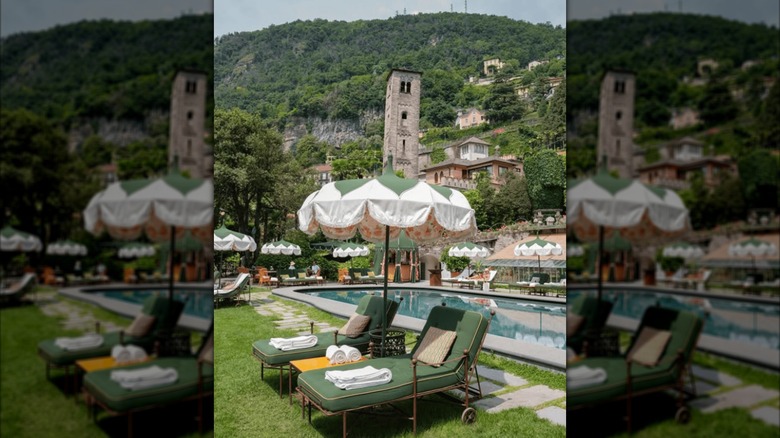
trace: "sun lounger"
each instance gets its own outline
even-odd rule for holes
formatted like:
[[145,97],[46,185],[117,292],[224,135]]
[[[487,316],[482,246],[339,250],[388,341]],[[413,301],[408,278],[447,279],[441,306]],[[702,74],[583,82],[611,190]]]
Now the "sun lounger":
[[455,285],[459,284],[459,281],[462,280],[468,279],[468,277],[474,272],[466,268],[458,275],[458,276],[450,278],[443,278],[440,280],[444,283],[450,283],[450,285],[454,287]]
[[[389,382],[373,386],[344,390],[325,378],[327,368],[304,372],[298,378],[298,391],[302,398],[302,409],[309,408],[309,419],[311,423],[311,406],[315,407],[326,415],[342,415],[343,437],[347,436],[347,413],[408,399],[412,399],[412,414],[407,416],[412,420],[412,431],[416,433],[418,408],[416,403],[420,397],[437,393],[466,407],[461,418],[467,423],[475,420],[475,410],[469,406],[470,401],[482,396],[476,371],[477,360],[491,320],[480,313],[442,306],[436,306],[431,311],[417,343],[411,353],[399,356],[379,358],[357,363],[339,366],[338,371],[349,372],[370,366],[377,370],[388,370],[392,376]],[[439,358],[429,357],[426,364],[423,352],[430,340],[425,337],[430,333],[436,339],[446,339],[446,345],[439,345],[433,349],[443,352]],[[451,397],[446,391],[460,389],[464,395],[463,400]],[[476,376],[476,387],[472,386],[472,376]]]
[[4,286],[0,291],[0,301],[5,302],[18,302],[23,296],[34,288],[37,282],[36,277],[34,273],[26,273],[17,281],[8,282],[8,287]]
[[132,413],[194,399],[198,400],[198,410],[197,414],[199,430],[202,434],[202,424],[204,416],[203,400],[213,393],[214,372],[213,365],[213,330],[209,330],[196,355],[189,357],[161,357],[148,362],[117,368],[90,372],[85,375],[83,386],[86,401],[94,419],[96,415],[95,407],[99,406],[112,415],[128,415],[128,436],[132,436]]
[[[257,340],[252,345],[253,356],[261,363],[261,379],[264,379],[264,368],[279,369],[279,393],[281,398],[283,389],[283,373],[286,368],[291,373],[290,361],[318,357],[325,357],[329,345],[348,345],[358,349],[364,355],[368,350],[370,339],[370,330],[381,329],[382,319],[383,298],[379,296],[366,295],[360,300],[355,311],[356,314],[370,316],[368,328],[357,337],[351,338],[337,332],[327,332],[316,334],[317,342],[313,347],[288,351],[283,351],[271,345],[271,340]],[[399,303],[388,299],[388,307],[386,312],[387,326],[391,324],[399,307]]]
[[184,302],[170,300],[165,297],[155,295],[146,299],[141,310],[142,315],[154,317],[153,323],[148,331],[143,336],[135,336],[127,335],[123,331],[100,334],[103,342],[93,348],[65,349],[58,345],[57,339],[53,339],[42,341],[38,344],[38,353],[46,363],[46,377],[49,378],[51,368],[64,368],[67,377],[70,372],[70,367],[74,365],[77,360],[111,355],[113,346],[123,344],[133,344],[141,347],[150,352],[155,341],[162,335],[171,331],[175,328],[180,315],[184,307]]
[[236,299],[240,294],[248,285],[250,278],[250,274],[241,272],[234,282],[223,288],[214,290],[214,301],[218,306],[222,301]]
[[702,320],[692,313],[653,306],[646,310],[625,356],[611,357],[589,357],[577,362],[572,368],[588,367],[592,370],[602,370],[606,377],[601,383],[570,386],[567,391],[567,409],[577,409],[625,399],[628,419],[628,432],[631,433],[632,401],[635,396],[673,389],[678,392],[676,419],[683,424],[690,418],[690,413],[685,404],[684,381],[686,376],[690,371],[690,364],[703,324]]
[[572,349],[577,354],[581,353],[585,342],[588,336],[593,336],[602,330],[605,326],[613,306],[612,302],[604,300],[599,300],[595,297],[586,295],[582,295],[571,301],[567,315],[567,347]]

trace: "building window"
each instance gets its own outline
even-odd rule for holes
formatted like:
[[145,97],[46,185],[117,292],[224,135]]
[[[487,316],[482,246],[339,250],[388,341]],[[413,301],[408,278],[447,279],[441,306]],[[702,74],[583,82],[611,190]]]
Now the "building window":
[[188,122],[193,120],[194,115],[193,111],[188,111],[187,114],[187,118]]
[[411,93],[411,81],[406,83],[406,93]]
[[434,183],[437,184],[439,183],[439,175],[438,173],[434,173]]
[[469,149],[468,145],[464,145],[460,147],[460,158],[463,159],[467,158],[469,150]]
[[400,84],[400,93],[404,93],[405,91],[406,86],[406,82],[405,81],[401,81]]
[[407,124],[407,113],[405,110],[401,115],[401,126],[406,126]]
[[197,90],[197,82],[187,80],[185,86],[185,92],[189,94],[196,94]]
[[614,84],[614,92],[618,94],[624,94],[625,92],[625,81],[621,80],[616,80]]
[[406,141],[404,140],[402,140],[402,153],[405,154],[405,145]]
[[622,116],[622,112],[621,111],[617,111],[615,114],[616,121],[617,120],[621,120]]

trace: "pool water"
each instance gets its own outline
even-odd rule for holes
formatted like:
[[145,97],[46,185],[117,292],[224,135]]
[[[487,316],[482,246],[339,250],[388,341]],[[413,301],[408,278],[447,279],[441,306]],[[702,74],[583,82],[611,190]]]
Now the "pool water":
[[[703,333],[728,340],[750,343],[761,347],[780,350],[780,306],[769,303],[755,303],[712,297],[703,298],[699,297],[677,295],[640,289],[633,290],[603,290],[602,298],[613,302],[613,313],[620,316],[640,320],[646,308],[653,305],[688,311],[696,314],[704,320]],[[566,293],[571,301],[583,293],[596,293],[592,291],[570,290]]]
[[[404,298],[397,314],[425,320],[434,306],[445,304],[449,307],[480,312],[488,318],[492,309],[496,311],[488,332],[493,335],[561,349],[565,349],[565,327],[566,309],[564,304],[552,303],[460,293],[452,293],[433,290],[405,289],[388,289],[388,299],[398,300]],[[365,294],[382,295],[382,290],[365,290],[352,289],[305,292],[309,295],[356,305]]]
[[[190,316],[209,320],[213,318],[213,293],[207,289],[193,289],[175,289],[173,296],[174,300],[185,302],[183,313]],[[146,298],[153,295],[168,295],[168,289],[143,289],[139,290],[117,290],[93,292],[94,294],[129,303],[142,305]]]

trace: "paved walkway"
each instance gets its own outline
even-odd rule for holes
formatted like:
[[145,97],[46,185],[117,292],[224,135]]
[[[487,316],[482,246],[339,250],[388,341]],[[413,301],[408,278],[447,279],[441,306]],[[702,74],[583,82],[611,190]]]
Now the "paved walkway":
[[113,322],[100,320],[94,316],[90,310],[62,300],[57,299],[57,292],[37,292],[27,296],[27,299],[31,299],[41,310],[47,316],[62,318],[61,323],[64,329],[71,330],[75,330],[85,333],[94,332],[96,327],[96,322],[100,323],[100,333],[123,330],[127,327],[117,325]]
[[[565,391],[555,390],[543,385],[531,385],[523,378],[499,370],[478,366],[477,371],[480,377],[482,393],[485,397],[473,404],[492,413],[514,408],[522,407],[534,409],[539,417],[546,419],[557,425],[566,426],[566,410],[554,405],[565,399]],[[281,301],[276,301],[269,298],[271,292],[252,292],[252,300],[250,304],[259,315],[279,318],[275,323],[278,328],[296,330],[298,335],[310,334],[310,319],[301,311]],[[322,331],[334,331],[340,328],[324,323],[314,323]],[[461,391],[454,391],[455,395],[463,396]]]

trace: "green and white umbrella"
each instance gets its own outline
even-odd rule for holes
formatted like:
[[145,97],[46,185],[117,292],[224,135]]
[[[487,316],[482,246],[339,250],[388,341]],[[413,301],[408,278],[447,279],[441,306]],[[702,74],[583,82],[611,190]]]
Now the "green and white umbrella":
[[367,256],[370,252],[368,246],[349,242],[346,242],[333,249],[332,253],[333,257],[342,258],[350,257]]
[[578,257],[583,256],[585,253],[585,248],[583,245],[575,244],[570,244],[572,245],[567,245],[567,256]]
[[464,242],[451,246],[447,254],[452,257],[484,258],[490,254],[490,250],[488,248],[481,245],[470,242]]
[[[175,251],[175,238],[182,238],[186,230],[190,231],[194,237],[203,242],[207,242],[212,238],[213,198],[213,182],[209,179],[187,178],[177,172],[172,172],[162,178],[152,179],[138,179],[115,182],[93,196],[83,213],[86,230],[97,236],[106,230],[114,239],[125,240],[136,240],[143,232],[151,240],[157,242],[169,240],[171,252]],[[173,297],[173,257],[170,257],[169,298]]]
[[704,250],[699,246],[684,242],[676,242],[678,243],[671,244],[663,248],[662,253],[663,257],[677,257],[689,260],[693,260],[701,258],[704,254]]
[[299,245],[283,240],[273,242],[264,244],[261,249],[261,254],[286,255],[301,255],[301,250]]
[[[328,238],[343,240],[351,238],[359,231],[364,240],[375,242],[384,242],[384,247],[389,248],[389,239],[398,237],[403,229],[409,238],[418,243],[438,241],[455,241],[467,239],[477,232],[475,214],[465,196],[458,191],[443,187],[430,185],[416,179],[399,178],[392,169],[392,156],[389,156],[382,175],[376,178],[338,181],[327,184],[307,197],[297,214],[299,228],[310,236],[321,230]],[[386,327],[386,321],[383,313],[381,346],[384,350]],[[388,275],[384,275],[383,296],[385,307],[387,304],[387,287]],[[388,266],[388,251],[385,251],[383,266]]]
[[117,257],[127,259],[136,258],[153,256],[156,252],[156,248],[152,245],[140,243],[133,242],[124,245],[120,248],[117,254]]
[[46,255],[71,256],[86,256],[88,252],[87,248],[85,245],[69,240],[61,240],[48,245],[46,251]]
[[[587,179],[570,182],[567,194],[567,223],[580,240],[599,242],[599,255],[604,247],[604,233],[619,230],[621,236],[633,243],[647,243],[669,240],[677,237],[690,229],[688,210],[678,195],[674,191],[642,184],[638,180],[615,178],[603,169],[596,175]],[[600,300],[602,287],[601,267],[599,265],[597,295]],[[598,257],[600,265],[603,257]]]
[[754,238],[750,238],[729,245],[728,250],[729,256],[736,257],[750,257],[752,260],[752,267],[755,272],[756,269],[755,258],[765,256],[773,256],[778,253],[778,249],[773,243]]
[[518,244],[514,249],[515,256],[531,256],[536,255],[538,259],[538,268],[541,269],[541,262],[540,260],[541,256],[560,255],[563,253],[563,249],[561,245],[556,242],[547,241],[537,237],[537,238],[531,241]]
[[7,252],[36,252],[42,250],[42,245],[41,240],[35,235],[22,231],[16,229],[10,226],[6,226],[0,230],[0,250]]
[[224,225],[219,228],[214,230],[213,236],[214,242],[214,250],[221,251],[248,251],[253,252],[257,250],[257,245],[254,239],[249,235],[234,231],[227,228]]

